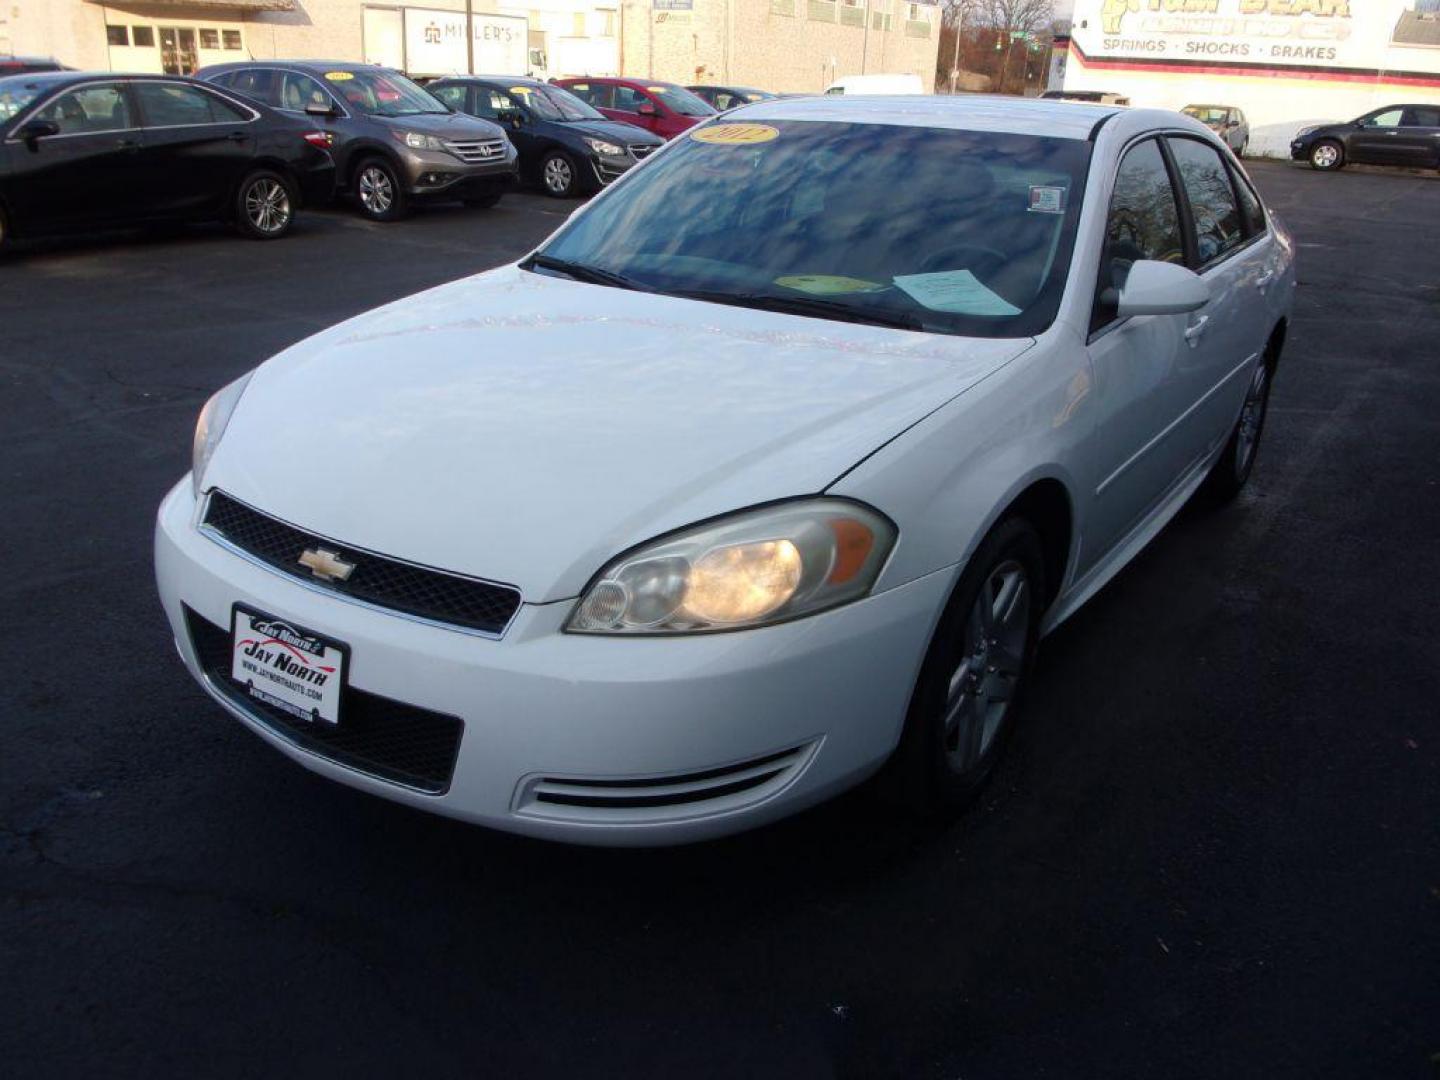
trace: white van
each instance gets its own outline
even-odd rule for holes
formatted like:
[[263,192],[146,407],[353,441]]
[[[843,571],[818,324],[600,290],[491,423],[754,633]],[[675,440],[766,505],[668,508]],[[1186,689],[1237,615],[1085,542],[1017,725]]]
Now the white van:
[[853,75],[842,77],[831,84],[824,92],[828,95],[886,95],[931,93],[931,89],[926,87],[919,74],[876,74],[872,75]]

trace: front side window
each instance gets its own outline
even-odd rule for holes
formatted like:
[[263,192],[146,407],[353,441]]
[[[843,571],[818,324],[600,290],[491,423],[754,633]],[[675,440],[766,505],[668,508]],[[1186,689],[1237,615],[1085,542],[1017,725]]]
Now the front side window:
[[60,127],[60,134],[68,135],[123,130],[135,126],[126,96],[118,83],[82,87],[63,94],[35,114],[37,119],[52,121]]
[[135,83],[135,89],[144,113],[147,127],[173,127],[248,120],[249,116],[228,103],[194,87],[185,85],[143,81]]
[[[463,111],[465,107],[466,89],[464,85],[430,86],[430,91],[436,98],[453,109]],[[483,90],[480,96],[485,97]]]
[[1392,128],[1400,126],[1403,111],[1397,108],[1385,111],[1366,118],[1363,122],[1364,127]]
[[1169,144],[1181,182],[1188,197],[1194,221],[1198,265],[1202,268],[1244,243],[1244,233],[1235,194],[1227,170],[1217,149],[1196,139],[1170,138]]
[[711,127],[699,127],[572,221],[541,251],[538,267],[577,267],[576,274],[636,288],[718,302],[931,332],[992,337],[1019,337],[1038,333],[1052,322],[1063,291],[1092,147],[1087,141],[912,126],[775,120],[755,125],[744,142],[704,141]]
[[[311,105],[334,108],[333,100],[318,80],[306,74],[295,72],[281,72],[280,77],[280,92],[278,107],[289,111],[302,112]],[[237,84],[236,89],[241,90]]]
[[1157,141],[1150,138],[1127,151],[1118,168],[1108,216],[1092,326],[1092,331],[1111,320],[1116,292],[1122,287],[1131,266],[1136,261],[1149,260],[1184,264],[1185,256],[1179,211],[1169,172]]
[[667,84],[654,84],[646,87],[646,92],[665,105],[669,110],[682,116],[701,117],[714,115],[716,111],[712,106],[693,93],[681,87]]
[[622,85],[614,86],[613,108],[620,111],[639,112],[641,104],[652,104],[646,94],[631,87]]
[[26,108],[43,93],[44,84],[33,82],[27,84],[19,78],[7,78],[0,81],[0,124],[7,122]]

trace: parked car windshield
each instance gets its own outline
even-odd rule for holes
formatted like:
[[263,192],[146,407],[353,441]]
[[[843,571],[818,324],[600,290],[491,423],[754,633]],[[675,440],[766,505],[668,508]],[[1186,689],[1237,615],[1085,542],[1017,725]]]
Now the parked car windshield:
[[394,116],[448,112],[447,107],[407,78],[396,73],[362,70],[329,72],[324,75],[331,88],[341,99],[347,107],[369,115]]
[[671,110],[681,115],[699,117],[715,115],[717,111],[700,97],[682,87],[660,84],[645,86],[646,91],[658,98]]
[[1199,106],[1188,106],[1182,112],[1206,124],[1213,124],[1226,122],[1228,118],[1228,109],[1223,107]]
[[17,115],[31,104],[44,90],[48,84],[42,84],[32,81],[28,82],[22,77],[0,78],[0,123],[4,123]]
[[1064,288],[1091,150],[1088,141],[922,127],[784,120],[703,125],[598,200],[544,247],[531,267],[566,273],[575,278],[721,302],[933,332],[993,337],[1029,336],[1052,322]]
[[558,121],[603,120],[604,116],[587,103],[562,88],[546,85],[518,86],[512,89],[539,119]]

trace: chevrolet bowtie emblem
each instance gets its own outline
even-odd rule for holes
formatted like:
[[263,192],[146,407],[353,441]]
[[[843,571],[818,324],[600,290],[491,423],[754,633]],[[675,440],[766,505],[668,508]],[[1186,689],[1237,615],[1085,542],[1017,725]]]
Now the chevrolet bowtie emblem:
[[355,568],[355,564],[343,560],[338,553],[322,548],[306,549],[298,558],[298,563],[310,570],[313,576],[331,582],[347,580]]

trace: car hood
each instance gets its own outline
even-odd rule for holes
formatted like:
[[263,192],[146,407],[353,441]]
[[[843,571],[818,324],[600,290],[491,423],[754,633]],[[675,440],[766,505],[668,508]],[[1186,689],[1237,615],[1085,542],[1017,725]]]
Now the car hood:
[[205,482],[297,526],[349,545],[452,571],[514,584],[531,603],[570,598],[613,556],[659,534],[756,503],[821,492],[856,462],[1034,344],[1032,339],[962,339],[812,319],[573,282],[508,267],[421,293],[336,326],[277,355],[253,375],[205,475]]
[[562,122],[551,121],[559,130],[577,135],[604,139],[622,145],[664,145],[664,139],[634,125],[610,120],[582,120]]
[[374,115],[370,118],[397,130],[413,132],[454,140],[459,139],[494,138],[506,134],[501,126],[484,119],[458,113],[420,113],[406,116],[384,116]]

